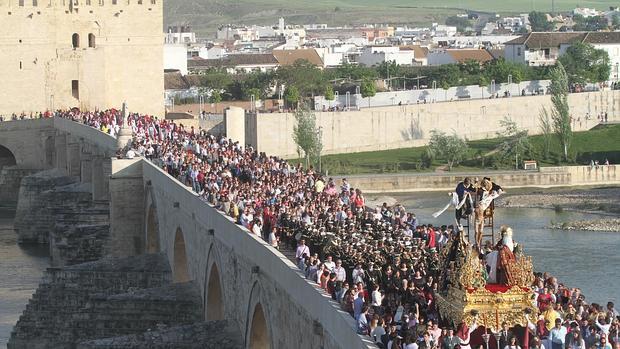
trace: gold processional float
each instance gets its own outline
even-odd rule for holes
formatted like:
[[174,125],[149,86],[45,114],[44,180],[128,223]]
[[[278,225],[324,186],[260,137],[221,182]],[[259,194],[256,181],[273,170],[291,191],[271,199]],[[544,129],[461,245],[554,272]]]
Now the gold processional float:
[[[498,243],[495,250],[487,255],[487,261],[481,259],[478,250],[467,242],[461,231],[459,238],[450,241],[442,253],[441,260],[443,273],[440,279],[440,289],[436,296],[438,309],[442,320],[455,325],[460,324],[471,326],[474,322],[478,325],[497,333],[505,321],[511,327],[518,325],[525,327],[529,324],[525,314],[531,314],[535,320],[538,311],[534,304],[534,293],[531,287],[534,280],[533,267],[531,258],[524,255],[521,247],[512,242],[512,230],[508,227],[502,226],[501,230],[502,238]],[[490,280],[486,265],[489,259],[496,259],[497,273],[494,280]]]

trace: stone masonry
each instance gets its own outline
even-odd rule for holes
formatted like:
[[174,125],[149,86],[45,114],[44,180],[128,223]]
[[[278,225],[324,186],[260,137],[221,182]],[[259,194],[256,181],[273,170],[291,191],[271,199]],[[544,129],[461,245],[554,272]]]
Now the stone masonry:
[[196,324],[166,328],[164,327],[154,331],[149,331],[142,334],[116,337],[82,342],[77,347],[77,349],[202,349],[206,348],[229,349],[235,349],[243,347],[241,339],[235,329],[234,325],[227,321],[219,321],[201,322]]
[[172,326],[190,324],[202,320],[202,305],[198,287],[193,283],[171,284],[171,273],[170,268],[164,256],[159,254],[150,254],[120,259],[106,258],[98,261],[61,268],[50,268],[14,329],[9,340],[8,349],[74,349],[79,342],[84,340],[142,333],[161,325]]
[[16,207],[18,200],[19,190],[22,178],[29,175],[34,174],[38,170],[26,169],[20,168],[16,166],[6,166],[0,168],[0,206]]

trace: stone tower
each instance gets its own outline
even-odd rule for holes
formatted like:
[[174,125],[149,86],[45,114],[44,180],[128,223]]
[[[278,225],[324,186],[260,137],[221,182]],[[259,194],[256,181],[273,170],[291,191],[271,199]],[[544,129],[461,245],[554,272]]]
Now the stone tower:
[[120,108],[123,101],[127,101],[135,111],[163,116],[163,19],[162,0],[0,0],[0,92],[0,114],[26,113],[75,107],[91,110],[95,109]]

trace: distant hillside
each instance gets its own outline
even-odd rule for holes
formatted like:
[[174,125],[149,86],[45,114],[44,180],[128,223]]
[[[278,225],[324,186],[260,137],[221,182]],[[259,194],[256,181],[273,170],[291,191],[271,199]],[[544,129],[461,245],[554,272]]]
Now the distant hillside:
[[[519,0],[515,1],[497,0],[325,0],[164,0],[165,25],[178,24],[190,24],[202,36],[214,36],[214,31],[218,26],[229,23],[244,24],[276,24],[279,17],[284,17],[287,23],[299,24],[322,23],[333,25],[375,23],[393,23],[428,24],[432,22],[443,22],[446,17],[465,10],[470,10],[506,13],[518,13],[529,12],[534,8],[539,11],[551,11],[551,0]],[[577,6],[596,8],[601,10],[620,5],[616,0],[555,0],[556,11],[570,10]]]

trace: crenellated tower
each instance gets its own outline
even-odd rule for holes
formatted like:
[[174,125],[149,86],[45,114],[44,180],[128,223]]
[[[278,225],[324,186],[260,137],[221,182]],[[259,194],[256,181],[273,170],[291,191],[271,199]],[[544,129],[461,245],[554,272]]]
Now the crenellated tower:
[[0,0],[0,87],[4,97],[0,101],[0,114],[42,111],[63,108],[78,107],[86,109],[120,107],[123,101],[127,101],[132,110],[159,115],[163,114],[163,17],[162,0]]

